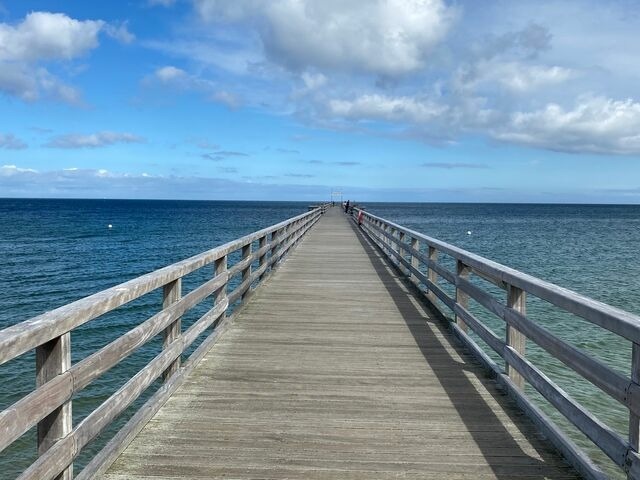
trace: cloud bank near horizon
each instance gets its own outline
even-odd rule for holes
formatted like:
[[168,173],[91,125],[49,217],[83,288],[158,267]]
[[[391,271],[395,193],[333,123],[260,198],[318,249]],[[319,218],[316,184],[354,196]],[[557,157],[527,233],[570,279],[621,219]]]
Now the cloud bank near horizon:
[[[14,165],[2,165],[0,169],[0,198],[26,197],[37,198],[177,199],[196,200],[258,200],[307,201],[330,200],[330,193],[337,187],[319,184],[299,185],[288,183],[286,179],[297,178],[296,174],[286,173],[278,177],[240,181],[223,178],[168,175],[137,174],[113,172],[103,169],[92,169],[68,168],[60,170],[39,171]],[[437,186],[417,188],[367,188],[356,186],[338,187],[345,197],[360,202],[438,202],[545,203],[563,202],[574,203],[609,203],[632,204],[640,202],[640,188],[591,190],[579,189],[565,193],[560,199],[556,196],[551,198],[547,192],[519,191],[497,187],[466,187],[450,188]]]

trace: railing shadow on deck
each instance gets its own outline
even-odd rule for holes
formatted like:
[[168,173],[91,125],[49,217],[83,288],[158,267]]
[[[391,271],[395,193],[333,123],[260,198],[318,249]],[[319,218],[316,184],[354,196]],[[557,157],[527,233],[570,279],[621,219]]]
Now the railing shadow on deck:
[[[536,449],[540,459],[535,458],[525,452],[467,376],[469,372],[477,376],[482,367],[466,352],[458,346],[454,347],[466,362],[461,364],[448,352],[441,340],[434,335],[434,329],[441,336],[451,336],[445,319],[424,301],[419,299],[424,307],[430,314],[428,319],[411,301],[401,301],[412,295],[413,285],[395,273],[403,273],[386,258],[384,254],[355,224],[349,222],[376,272],[390,295],[427,363],[433,371],[486,461],[498,479],[505,480],[512,479],[514,468],[530,469],[536,466],[536,473],[527,472],[527,478],[544,480],[550,472],[545,472],[546,461],[557,457],[554,452]],[[496,390],[487,389],[506,414],[524,437],[530,436],[534,428],[527,432],[522,430],[522,420],[517,418],[517,408],[503,408],[510,403],[504,395],[499,393],[496,386]],[[506,450],[510,450],[516,455],[528,456],[531,460],[530,464],[513,465],[505,464],[510,454],[496,455],[495,444],[499,444]],[[439,361],[431,362],[433,356],[438,357],[450,358],[450,363],[445,367]],[[478,419],[482,419],[482,424],[492,424],[491,431],[479,427]],[[459,391],[461,383],[468,388],[461,396]],[[424,343],[425,334],[429,335],[429,344]],[[426,323],[416,323],[415,319],[424,319]],[[473,363],[473,368],[469,368],[469,363]],[[557,469],[557,461],[553,468]]]

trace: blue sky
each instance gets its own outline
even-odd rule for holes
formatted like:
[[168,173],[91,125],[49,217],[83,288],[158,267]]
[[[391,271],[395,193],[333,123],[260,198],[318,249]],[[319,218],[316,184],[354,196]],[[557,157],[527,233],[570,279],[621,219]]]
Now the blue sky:
[[154,0],[103,2],[0,0],[0,197],[53,197],[306,200],[326,199],[333,188],[344,192],[345,197],[366,201],[438,201],[636,203],[640,202],[640,3],[633,1],[566,1],[322,0]]

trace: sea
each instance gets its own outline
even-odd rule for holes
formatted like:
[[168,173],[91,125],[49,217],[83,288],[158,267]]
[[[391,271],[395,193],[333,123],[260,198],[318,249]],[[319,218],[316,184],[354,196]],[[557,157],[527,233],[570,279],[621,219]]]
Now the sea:
[[[28,199],[0,199],[0,329],[96,292],[183,259],[306,211],[308,202],[261,202]],[[415,230],[640,316],[640,264],[638,253],[640,234],[640,205],[612,205],[383,203],[365,202],[366,210]],[[528,315],[564,340],[576,345],[615,369],[628,375],[631,348],[628,342],[531,296],[527,305]],[[624,437],[628,434],[627,411],[529,341],[526,356],[571,395]],[[72,361],[80,360],[158,311],[162,301],[159,293],[147,295],[85,325],[72,333]],[[157,354],[161,346],[158,339],[144,347],[78,394],[73,401],[74,425],[79,422]],[[29,353],[0,366],[0,411],[33,390],[35,382],[34,355]],[[15,478],[37,457],[34,428],[0,455],[0,478]],[[613,477],[622,475],[585,437],[570,426],[549,404],[527,385],[526,393]],[[158,387],[158,381],[107,430],[87,447],[74,466],[78,472]],[[471,310],[499,335],[504,335],[504,324],[472,302]],[[202,281],[197,275],[184,281],[186,290]],[[184,319],[185,327],[197,319],[198,309]],[[483,283],[498,298],[504,298],[504,292]],[[454,261],[443,256],[443,265],[453,269]],[[502,361],[485,346],[496,361]],[[452,294],[451,286],[441,285]]]

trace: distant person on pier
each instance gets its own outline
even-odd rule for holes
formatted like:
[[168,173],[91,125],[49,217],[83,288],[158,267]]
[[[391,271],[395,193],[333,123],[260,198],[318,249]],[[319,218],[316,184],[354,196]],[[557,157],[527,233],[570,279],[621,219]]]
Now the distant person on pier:
[[348,213],[350,204],[350,202],[348,199],[345,204],[345,213]]

